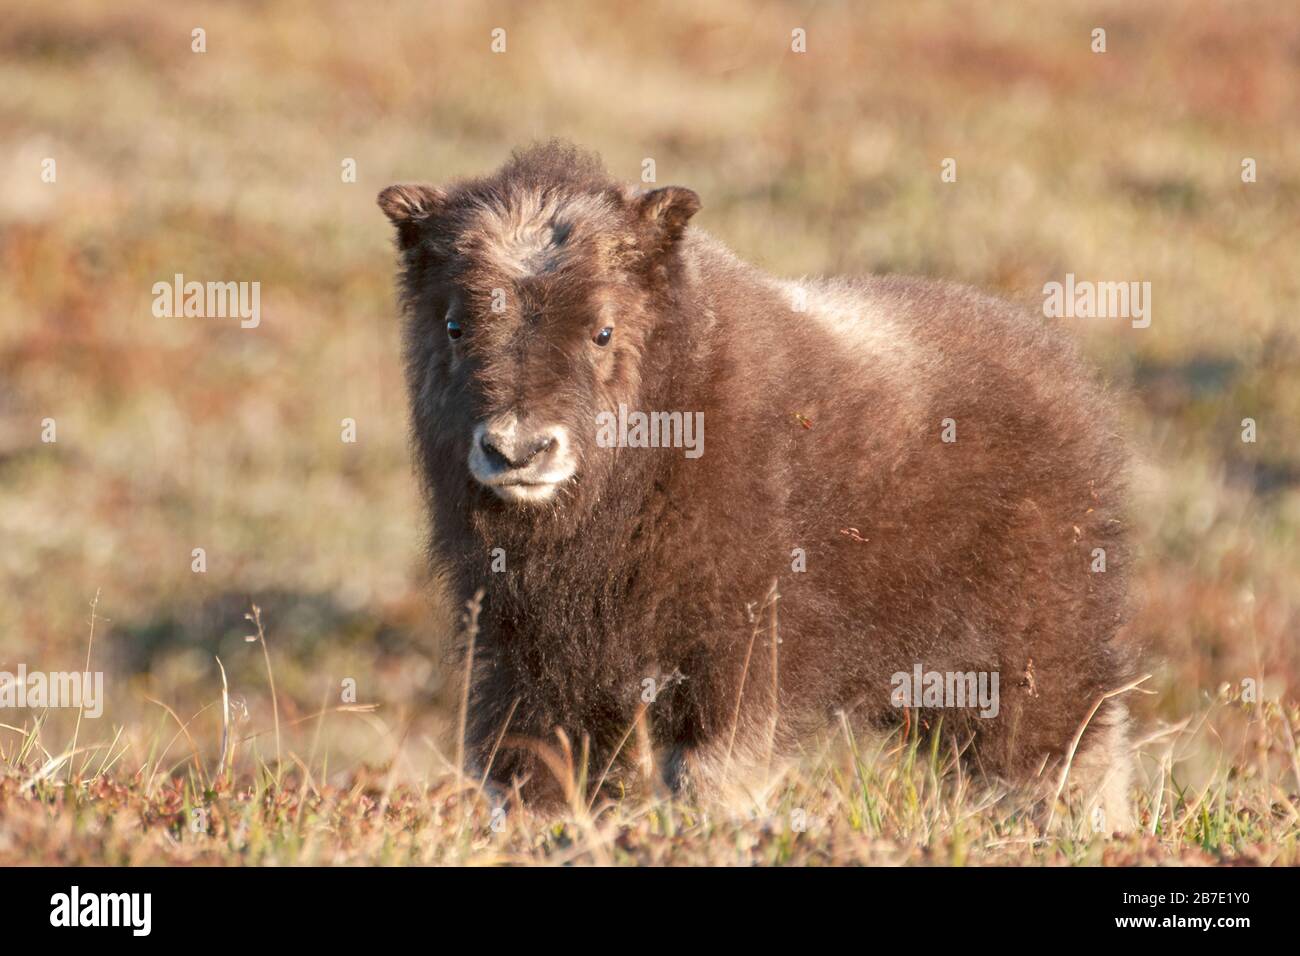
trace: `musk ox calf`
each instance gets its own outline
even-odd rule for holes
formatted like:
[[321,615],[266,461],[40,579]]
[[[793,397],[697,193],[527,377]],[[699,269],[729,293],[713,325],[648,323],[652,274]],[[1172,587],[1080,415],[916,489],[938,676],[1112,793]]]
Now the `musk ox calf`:
[[496,174],[447,186],[392,185],[378,199],[398,233],[406,367],[417,465],[432,518],[431,557],[459,602],[482,592],[470,679],[467,760],[536,804],[561,796],[552,756],[563,739],[606,784],[635,781],[630,754],[657,753],[668,786],[705,794],[719,791],[830,726],[940,728],[974,768],[1010,783],[1074,780],[1105,807],[1109,829],[1128,825],[1126,711],[1112,692],[1129,680],[1129,662],[1116,636],[1123,620],[1129,556],[1122,514],[1124,455],[1103,400],[1071,348],[1046,322],[965,287],[907,277],[782,281],[746,264],[690,222],[701,201],[686,187],[634,190],[613,181],[595,157],[555,142],[519,152]]

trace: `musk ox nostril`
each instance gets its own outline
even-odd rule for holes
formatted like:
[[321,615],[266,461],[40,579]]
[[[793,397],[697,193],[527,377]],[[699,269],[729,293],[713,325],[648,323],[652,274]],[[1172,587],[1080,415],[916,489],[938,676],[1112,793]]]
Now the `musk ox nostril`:
[[535,443],[525,462],[528,463],[549,452],[556,446],[556,440],[552,437],[545,437]]
[[525,446],[526,450],[519,453],[512,463],[516,468],[521,468],[534,463],[546,453],[557,443],[553,437],[545,437]]
[[494,443],[492,438],[485,434],[481,437],[480,444],[481,449],[491,465],[495,468],[506,469],[517,467],[507,454]]

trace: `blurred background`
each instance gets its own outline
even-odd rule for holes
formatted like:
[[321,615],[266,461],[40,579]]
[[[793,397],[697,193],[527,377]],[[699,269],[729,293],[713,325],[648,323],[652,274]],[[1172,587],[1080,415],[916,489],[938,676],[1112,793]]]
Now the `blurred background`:
[[[1262,679],[1266,696],[1295,700],[1300,679],[1300,324],[1300,6],[1268,2],[750,3],[175,2],[170,4],[9,1],[0,24],[0,669],[81,670],[97,594],[92,669],[107,671],[105,716],[80,732],[102,742],[124,727],[125,767],[139,766],[170,720],[154,700],[175,708],[203,748],[219,746],[220,658],[261,742],[273,719],[264,662],[244,613],[261,606],[287,749],[327,756],[331,778],[390,761],[403,739],[403,771],[419,777],[446,767],[456,691],[440,647],[455,619],[423,577],[422,518],[407,452],[389,226],[373,203],[378,189],[397,180],[440,181],[493,169],[515,145],[558,135],[599,151],[616,177],[635,182],[650,157],[659,184],[689,184],[705,202],[696,223],[774,274],[900,272],[962,280],[1041,310],[1043,284],[1063,277],[1152,283],[1152,325],[1136,330],[1124,319],[1068,319],[1103,376],[1123,392],[1126,423],[1139,458],[1134,515],[1142,551],[1135,638],[1148,647],[1155,693],[1138,703],[1147,728],[1199,715],[1221,684]],[[226,319],[154,317],[152,285],[179,272],[189,280],[260,281],[262,322],[253,330]],[[374,714],[328,714],[348,677]],[[43,731],[61,742],[76,713],[50,713]],[[28,728],[37,714],[4,711],[3,723]],[[958,182],[940,182],[940,163],[956,158]],[[1257,420],[1258,442],[1240,440],[1245,417]],[[206,549],[206,573],[191,571],[193,548]],[[356,420],[356,443],[341,441],[342,419]],[[806,30],[806,53],[792,52],[792,30]],[[1258,182],[1241,181],[1246,157],[1256,160]],[[1106,30],[1106,53],[1093,53],[1093,29]],[[56,421],[57,442],[41,441],[45,418]],[[56,182],[41,181],[45,159],[56,160]]]

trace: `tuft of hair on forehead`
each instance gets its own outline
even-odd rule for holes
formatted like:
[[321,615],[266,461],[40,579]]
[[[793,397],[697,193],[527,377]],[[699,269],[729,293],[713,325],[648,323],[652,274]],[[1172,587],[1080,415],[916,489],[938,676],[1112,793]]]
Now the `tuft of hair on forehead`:
[[700,207],[698,196],[683,187],[667,187],[644,193],[621,184],[610,175],[597,153],[555,139],[515,149],[502,167],[486,176],[460,181],[444,188],[416,185],[394,185],[380,193],[379,204],[397,228],[399,247],[404,253],[422,249],[436,257],[458,255],[515,279],[554,272],[578,261],[597,270],[620,265],[641,270],[659,263],[682,237],[688,220]]
[[557,139],[514,149],[509,159],[494,177],[501,185],[514,186],[524,189],[566,189],[575,192],[599,192],[615,186],[615,182],[596,153]]
[[605,261],[620,232],[626,231],[620,215],[623,194],[596,154],[557,139],[514,150],[502,168],[484,178],[466,183],[460,196],[461,210],[456,247],[469,258],[483,263],[515,279],[554,272],[583,255],[584,251],[596,255],[588,263]]
[[549,184],[545,187],[512,183],[476,200],[465,216],[456,245],[467,258],[485,261],[509,276],[519,278],[557,271],[587,250],[594,251],[600,259],[619,230],[617,214],[604,194],[568,191]]

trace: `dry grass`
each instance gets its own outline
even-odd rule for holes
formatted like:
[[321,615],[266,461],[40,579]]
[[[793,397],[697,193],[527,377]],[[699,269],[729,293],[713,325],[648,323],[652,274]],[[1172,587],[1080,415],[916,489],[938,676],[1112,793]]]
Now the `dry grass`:
[[[73,711],[0,711],[0,861],[109,862],[1045,862],[1297,862],[1297,698],[1300,685],[1300,339],[1297,335],[1300,88],[1294,82],[1300,11],[1261,2],[814,5],[668,2],[663,5],[496,3],[60,4],[18,0],[0,29],[0,670],[102,668],[109,700],[97,721]],[[596,148],[629,181],[654,157],[659,181],[692,185],[706,204],[697,222],[776,273],[897,271],[961,279],[1036,307],[1042,284],[1065,274],[1152,282],[1153,326],[1081,321],[1077,331],[1105,376],[1128,393],[1128,426],[1141,457],[1135,517],[1143,560],[1134,637],[1148,648],[1154,694],[1134,700],[1146,736],[1140,809],[1147,835],[1107,844],[1062,804],[1062,829],[1039,839],[1022,806],[981,791],[926,740],[894,739],[856,753],[846,739],[806,758],[753,821],[648,798],[549,824],[514,814],[494,833],[490,808],[456,769],[458,681],[438,649],[456,614],[429,599],[420,568],[420,519],[407,457],[387,227],[372,200],[383,184],[483,171],[517,143],[557,134]],[[262,282],[261,328],[150,315],[151,285],[174,275]],[[1107,27],[1109,53],[1088,52],[1089,30]],[[808,29],[808,54],[788,53],[793,27]],[[489,53],[490,29],[508,29],[508,53]],[[958,158],[958,183],[939,183],[940,160]],[[1259,183],[1240,182],[1241,157],[1258,159]],[[1241,418],[1259,421],[1259,443],[1239,442]],[[339,442],[341,418],[357,420],[358,443]],[[208,53],[189,52],[193,27],[207,29]],[[38,179],[45,156],[58,160],[57,185]],[[192,548],[207,549],[208,572],[191,573]],[[43,418],[57,420],[58,443],[39,441]],[[1239,699],[1246,679],[1263,686],[1257,704]],[[341,182],[340,163],[357,160],[358,183]]]
[[[1142,827],[1121,839],[1097,833],[1077,800],[1061,799],[1052,804],[1053,818],[1043,827],[1041,808],[971,777],[938,737],[896,736],[867,744],[844,732],[782,773],[774,789],[720,806],[694,807],[660,791],[592,803],[601,778],[567,745],[554,763],[572,796],[569,811],[538,818],[511,801],[498,802],[428,740],[412,741],[409,725],[391,726],[366,705],[329,707],[287,728],[311,750],[287,754],[296,771],[282,774],[277,733],[274,766],[261,751],[264,733],[240,733],[222,673],[222,717],[213,717],[211,704],[186,719],[159,701],[169,719],[137,741],[117,732],[111,741],[61,752],[49,749],[43,718],[24,728],[4,726],[13,736],[0,754],[6,774],[0,785],[6,824],[0,832],[0,864],[399,864],[982,865],[1300,864],[1295,736],[1300,708],[1245,704],[1225,687],[1202,713],[1140,742],[1148,770],[1136,799]],[[369,726],[385,763],[333,774],[317,755],[317,745],[342,722],[361,720]],[[1201,785],[1188,784],[1181,765],[1207,747],[1218,750],[1216,768]],[[219,727],[222,743],[212,772],[196,732]],[[1219,728],[1245,721],[1246,734],[1230,751]],[[135,769],[122,758],[140,751],[148,757]]]

